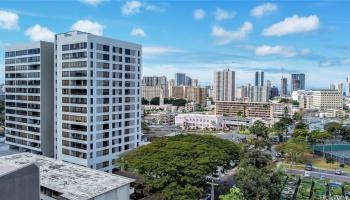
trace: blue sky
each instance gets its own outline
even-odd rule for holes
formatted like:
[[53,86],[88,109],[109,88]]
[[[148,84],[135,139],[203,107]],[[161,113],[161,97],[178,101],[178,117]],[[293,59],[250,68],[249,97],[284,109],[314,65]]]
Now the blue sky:
[[[203,84],[211,83],[213,71],[228,68],[236,71],[236,79],[237,85],[253,82],[254,70],[264,70],[266,79],[278,86],[281,75],[287,76],[293,72],[301,72],[306,73],[306,83],[308,88],[326,88],[329,84],[341,81],[345,82],[345,77],[350,74],[350,1],[275,1],[164,1],[144,1],[82,0],[0,0],[0,69],[3,70],[4,56],[3,49],[5,45],[41,40],[52,40],[54,34],[68,31],[73,28],[113,38],[139,43],[143,45],[143,75],[165,75],[172,79],[175,72],[184,72],[193,78],[197,78]],[[4,73],[0,73],[0,82],[4,82]]]

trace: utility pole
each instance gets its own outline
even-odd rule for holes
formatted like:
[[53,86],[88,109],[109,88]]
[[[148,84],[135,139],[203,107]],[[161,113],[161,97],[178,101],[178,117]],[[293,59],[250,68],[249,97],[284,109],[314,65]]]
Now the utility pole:
[[218,186],[219,185],[215,183],[214,180],[215,178],[211,176],[207,176],[206,179],[207,180],[212,182],[207,182],[207,184],[211,185],[211,200],[214,200],[214,194],[215,196],[214,192],[215,194],[214,187],[214,186]]

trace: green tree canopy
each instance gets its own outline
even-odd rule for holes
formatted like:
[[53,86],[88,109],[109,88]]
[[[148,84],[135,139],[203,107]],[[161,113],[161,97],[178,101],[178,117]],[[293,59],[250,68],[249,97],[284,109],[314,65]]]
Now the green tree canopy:
[[326,140],[327,139],[331,139],[332,137],[332,136],[328,131],[314,130],[310,132],[309,138],[309,142],[314,143],[320,141]]
[[153,105],[159,105],[160,103],[160,97],[155,97],[151,99],[150,104]]
[[290,139],[286,142],[282,144],[281,149],[285,154],[286,152],[288,159],[289,157],[290,161],[294,162],[294,163],[298,161],[297,159],[300,158],[302,159],[304,154],[310,152],[311,150],[309,145],[304,139],[300,138],[294,138]]
[[184,105],[188,102],[184,99],[175,99],[173,103],[174,106],[186,106]]
[[164,138],[157,139],[150,144],[138,148],[123,155],[119,161],[118,164],[126,169],[144,177],[147,186],[146,190],[153,193],[161,193],[162,199],[169,200],[177,200],[198,199],[202,193],[205,182],[205,176],[210,175],[220,166],[227,169],[231,160],[235,160],[239,158],[239,153],[240,149],[238,145],[232,142],[212,136],[190,135],[179,135],[174,137]]
[[143,96],[141,101],[142,103],[142,105],[148,105],[150,103],[147,99],[146,100]]
[[244,195],[245,199],[264,200],[278,200],[283,184],[283,173],[276,168],[271,162],[269,155],[265,154],[262,151],[254,149],[248,149],[242,158],[237,174],[235,175],[235,179],[238,187]]
[[230,189],[229,193],[224,195],[219,196],[219,199],[222,200],[245,200],[245,198],[243,194],[239,188],[235,187],[235,188]]
[[259,138],[267,138],[269,133],[269,131],[265,124],[262,121],[258,120],[256,121],[255,121],[253,125],[249,128],[250,133],[254,134],[257,138],[261,137]]

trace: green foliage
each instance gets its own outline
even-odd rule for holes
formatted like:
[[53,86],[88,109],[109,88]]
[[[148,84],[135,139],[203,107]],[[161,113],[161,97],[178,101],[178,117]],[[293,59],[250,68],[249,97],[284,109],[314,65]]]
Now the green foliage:
[[281,149],[284,153],[287,153],[288,158],[293,162],[297,162],[298,160],[296,159],[303,159],[303,155],[306,153],[309,153],[311,150],[309,145],[304,139],[300,138],[294,138],[290,139],[286,142],[282,144]]
[[205,183],[204,177],[211,174],[216,170],[217,166],[221,166],[227,169],[231,160],[236,160],[239,156],[239,146],[229,141],[212,136],[190,135],[177,135],[179,136],[158,139],[151,143],[129,152],[122,156],[118,163],[121,166],[142,176],[146,181],[146,190],[152,193],[161,193],[162,199],[169,200],[177,200],[198,199],[203,191],[203,187]]
[[268,129],[262,121],[258,120],[256,121],[255,121],[253,125],[249,128],[250,133],[254,134],[258,138],[260,137],[266,139],[268,136],[269,131]]
[[326,157],[326,163],[333,164],[335,163],[335,158],[331,157]]
[[309,128],[307,124],[300,122],[295,124],[295,129],[303,129],[308,130]]
[[291,101],[292,105],[297,106],[299,106],[299,102],[295,100],[293,100]]
[[172,104],[174,106],[186,106],[184,105],[188,102],[184,99],[176,99],[172,98],[168,99],[169,98],[164,98],[164,104]]
[[324,129],[328,131],[329,133],[333,134],[337,131],[340,131],[342,128],[342,124],[341,124],[337,122],[330,122],[324,125]]
[[302,118],[302,114],[299,112],[295,112],[293,116],[293,119],[296,121],[300,121]]
[[219,196],[219,200],[245,200],[244,196],[240,189],[236,187],[231,189],[230,190],[228,194]]
[[151,99],[150,104],[153,105],[159,105],[160,103],[160,97],[155,97]]
[[246,199],[261,199],[278,200],[281,191],[283,186],[283,173],[275,168],[275,166],[271,164],[270,156],[263,153],[259,150],[255,149],[249,149],[244,155],[235,178],[237,186],[241,191]]
[[150,102],[146,99],[142,97],[142,101],[141,99],[142,105],[148,105]]
[[291,103],[291,100],[289,99],[284,98],[280,99],[279,103]]
[[188,102],[184,99],[175,99],[173,103],[174,106],[186,106],[184,105]]
[[327,139],[331,139],[332,138],[331,134],[328,134],[330,133],[326,131],[314,130],[310,132],[309,137],[309,142],[313,143],[315,142],[322,141]]
[[293,137],[304,139],[308,137],[309,137],[309,129],[307,124],[300,122],[296,124],[295,125],[294,131],[293,133]]

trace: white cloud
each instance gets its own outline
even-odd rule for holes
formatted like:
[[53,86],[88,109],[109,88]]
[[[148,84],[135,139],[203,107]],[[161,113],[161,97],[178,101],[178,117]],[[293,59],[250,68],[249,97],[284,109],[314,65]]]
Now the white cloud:
[[142,10],[150,11],[155,12],[163,12],[164,10],[164,8],[160,7],[159,6],[147,3],[143,3],[139,1],[135,0],[131,0],[133,1],[128,1],[121,7],[121,11],[124,16],[129,16],[137,14],[142,12]]
[[206,12],[202,9],[196,9],[193,14],[193,18],[196,20],[199,20],[205,18]]
[[345,59],[341,61],[341,64],[346,65],[350,65],[350,58],[346,59]]
[[146,35],[146,34],[143,29],[139,28],[133,28],[130,33],[131,36],[145,37]]
[[105,27],[99,23],[97,22],[93,22],[89,20],[79,20],[72,25],[70,29],[73,30],[77,30],[81,31],[86,32],[97,35],[103,35],[103,30]]
[[89,5],[96,6],[106,0],[78,0],[81,2]]
[[252,9],[250,13],[252,15],[250,16],[257,17],[264,17],[262,16],[270,14],[272,13],[276,11],[277,11],[278,8],[276,4],[270,3],[266,3],[262,4]]
[[319,18],[315,15],[313,15],[306,17],[299,17],[298,15],[294,15],[291,17],[285,18],[283,21],[276,23],[265,29],[264,29],[262,34],[265,36],[281,36],[285,35],[292,34],[307,32],[315,30],[317,30],[320,26]]
[[51,31],[51,30],[46,27],[41,26],[38,24],[35,25],[29,28],[25,31],[25,35],[29,37],[33,41],[54,41],[54,37],[55,33]]
[[147,58],[165,54],[178,53],[183,52],[182,50],[170,47],[160,46],[144,46],[142,49],[142,55]]
[[226,30],[223,28],[217,25],[214,26],[211,33],[216,39],[216,44],[219,45],[225,45],[230,43],[233,41],[242,40],[246,38],[247,38],[248,34],[253,30],[253,25],[249,22],[244,22],[242,26],[235,30]]
[[19,27],[18,22],[19,18],[18,14],[11,12],[3,10],[0,10],[0,28],[8,30],[18,29]]
[[292,57],[297,55],[297,53],[293,47],[287,46],[278,46],[280,45],[275,46],[263,45],[255,48],[255,54],[259,56],[278,55],[276,56],[287,57]]
[[311,52],[311,50],[307,48],[305,48],[301,50],[300,54],[304,56],[307,55],[309,55]]
[[219,21],[225,20],[233,18],[236,14],[236,13],[232,11],[227,11],[219,8],[218,7],[214,13],[215,18],[218,22]]
[[336,63],[330,60],[326,59],[327,60],[323,60],[319,61],[319,67],[333,67],[335,64]]

